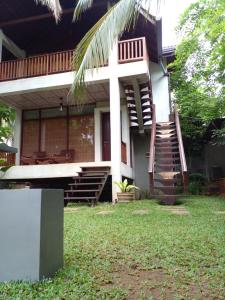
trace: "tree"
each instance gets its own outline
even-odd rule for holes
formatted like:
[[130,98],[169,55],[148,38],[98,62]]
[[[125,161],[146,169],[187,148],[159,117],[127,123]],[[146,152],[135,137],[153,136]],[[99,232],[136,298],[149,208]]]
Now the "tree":
[[[178,31],[182,39],[176,50],[176,61],[171,65],[172,71],[171,81],[176,104],[182,117],[182,125],[183,133],[189,141],[189,146],[198,149],[201,145],[203,137],[209,123],[216,119],[225,117],[225,21],[225,0],[201,0],[193,4],[185,11],[180,20]],[[225,131],[221,131],[217,133],[221,140],[221,134]],[[217,136],[216,131],[213,136]]]
[[[158,13],[164,0],[106,0],[109,4],[109,9],[91,29],[87,33],[77,46],[74,53],[73,64],[76,71],[75,78],[72,88],[73,94],[79,94],[80,88],[84,82],[84,74],[85,70],[95,68],[105,64],[108,59],[110,51],[118,38],[120,38],[124,31],[131,29],[135,26],[138,16],[143,9],[143,6],[146,13],[143,15],[147,16],[155,5],[156,9]],[[77,3],[75,7],[73,19],[75,21],[81,17],[81,14],[94,4],[94,0],[77,0]],[[59,21],[61,12],[60,0],[34,0],[48,6],[52,10],[57,21]]]
[[7,141],[12,135],[13,128],[13,124],[15,117],[15,113],[13,109],[6,105],[0,103],[0,142]]

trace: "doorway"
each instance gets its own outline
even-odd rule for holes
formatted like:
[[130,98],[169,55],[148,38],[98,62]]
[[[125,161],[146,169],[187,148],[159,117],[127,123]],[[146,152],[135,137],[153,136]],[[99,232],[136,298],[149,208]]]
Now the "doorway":
[[105,112],[107,113],[102,113],[101,125],[102,127],[102,160],[105,161],[111,161],[111,143],[110,126],[110,112]]

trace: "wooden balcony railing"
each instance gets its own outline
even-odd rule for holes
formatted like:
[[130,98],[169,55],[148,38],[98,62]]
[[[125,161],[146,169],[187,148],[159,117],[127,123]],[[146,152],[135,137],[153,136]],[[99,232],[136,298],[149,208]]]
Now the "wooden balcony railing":
[[4,152],[0,152],[0,167],[9,167],[15,165],[15,153]]
[[148,56],[146,42],[146,38],[144,37],[140,38],[139,38],[121,41],[118,44],[118,62],[121,63],[126,63],[131,62],[144,60],[148,60]]
[[72,70],[72,66],[71,62],[73,55],[73,49],[68,51],[58,52],[54,53],[35,56],[30,57],[22,59],[7,61],[0,63],[0,81],[12,80],[21,78],[25,78],[51,74],[64,72]]
[[[0,63],[0,81],[5,81],[39,76],[71,71],[73,70],[72,65],[73,50],[66,51],[58,52],[53,53],[30,57],[21,59],[6,61]],[[139,38],[128,40],[119,41],[118,46],[118,64],[143,60],[147,60],[148,58],[146,43],[146,39],[144,38]]]

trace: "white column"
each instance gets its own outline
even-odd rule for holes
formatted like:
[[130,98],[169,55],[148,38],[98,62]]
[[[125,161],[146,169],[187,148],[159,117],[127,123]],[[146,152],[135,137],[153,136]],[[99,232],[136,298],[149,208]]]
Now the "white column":
[[109,56],[109,60],[110,88],[110,122],[111,144],[111,158],[112,190],[112,200],[115,204],[117,197],[118,187],[113,183],[116,181],[121,181],[122,178],[121,173],[121,121],[120,98],[120,88],[118,76],[117,72],[118,58],[118,44],[117,41],[114,45],[112,50]]
[[20,109],[16,109],[16,116],[14,129],[13,142],[13,147],[17,148],[18,151],[16,155],[16,165],[18,165],[20,164],[20,160],[21,140],[22,122],[22,111]]
[[110,121],[111,143],[111,160],[112,168],[111,166],[112,180],[112,192],[113,204],[116,201],[118,188],[117,187],[114,183],[116,181],[121,181],[121,125],[120,102],[120,89],[119,82],[118,78],[114,77],[115,78],[110,78]]

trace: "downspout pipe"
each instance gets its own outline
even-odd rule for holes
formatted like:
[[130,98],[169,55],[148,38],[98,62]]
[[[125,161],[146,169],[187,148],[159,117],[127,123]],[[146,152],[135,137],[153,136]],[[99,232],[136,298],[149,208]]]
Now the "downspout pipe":
[[162,69],[164,76],[168,76],[169,78],[169,74],[163,63],[162,58],[159,58],[159,63]]

